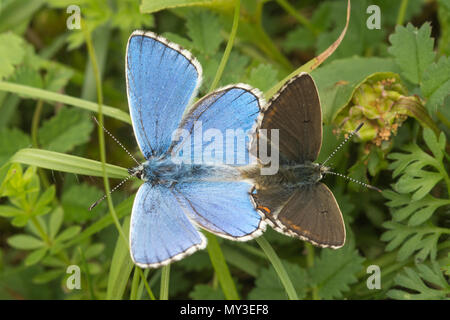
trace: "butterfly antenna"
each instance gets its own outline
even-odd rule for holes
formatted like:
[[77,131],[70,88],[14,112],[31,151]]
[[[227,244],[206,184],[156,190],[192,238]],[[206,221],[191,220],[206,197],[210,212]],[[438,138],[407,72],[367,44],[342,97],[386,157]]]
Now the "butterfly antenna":
[[93,119],[97,124],[99,126],[117,143],[139,166],[140,164],[128,150],[122,145],[120,141],[108,131],[104,126],[99,123],[95,116],[93,116]]
[[323,165],[333,157],[347,142],[348,141],[360,130],[364,123],[360,123],[356,129],[349,134],[347,138],[342,142],[341,143],[329,156],[322,164]]
[[341,177],[350,181],[361,185],[370,189],[375,190],[379,192],[382,192],[382,190],[378,188],[360,181],[357,180],[342,174],[330,171],[326,171],[325,174],[330,174],[335,175]]
[[[123,180],[118,184],[111,190],[110,190],[109,194],[113,193],[116,190],[120,187],[132,177],[135,175],[131,175],[129,176]],[[89,211],[90,211],[100,203],[107,197],[107,194],[104,195],[89,207]]]

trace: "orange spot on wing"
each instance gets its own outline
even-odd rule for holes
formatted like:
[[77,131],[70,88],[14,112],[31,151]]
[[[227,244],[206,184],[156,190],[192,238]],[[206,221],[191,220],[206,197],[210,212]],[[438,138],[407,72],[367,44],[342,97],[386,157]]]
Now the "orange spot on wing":
[[262,206],[258,206],[257,209],[263,210],[267,213],[271,213],[271,210],[269,208]]
[[307,235],[311,234],[308,230],[304,229],[299,226],[295,224],[290,220],[285,218],[281,218],[280,220],[282,221],[284,225],[301,233],[305,235]]

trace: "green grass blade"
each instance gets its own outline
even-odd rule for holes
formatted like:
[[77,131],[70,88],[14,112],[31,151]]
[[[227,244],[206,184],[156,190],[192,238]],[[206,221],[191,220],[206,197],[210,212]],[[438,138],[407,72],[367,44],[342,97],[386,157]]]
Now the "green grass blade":
[[213,81],[210,87],[209,92],[213,91],[217,86],[222,75],[230,55],[234,42],[238,28],[239,23],[240,11],[240,0],[235,0],[235,6],[234,15],[231,33],[219,66],[217,70]]
[[273,249],[265,238],[261,236],[255,239],[265,253],[267,257],[272,264],[282,284],[283,285],[290,300],[298,300],[298,297],[294,287],[281,261]]
[[226,299],[231,300],[235,300],[239,299],[239,296],[229,270],[222,252],[216,237],[212,234],[205,232],[205,235],[208,241],[207,249],[209,254],[212,265],[219,280],[221,287]]
[[162,273],[160,289],[160,300],[168,300],[169,295],[169,291],[170,271],[170,265],[169,265],[162,267]]
[[[107,290],[106,299],[111,300],[116,300],[121,299],[123,295],[125,290],[132,270],[134,265],[130,257],[128,246],[122,239],[121,237],[118,237],[116,243],[108,278]],[[123,225],[123,230],[128,234],[129,227],[130,221],[130,217],[125,217]]]
[[[97,161],[76,156],[40,149],[24,148],[15,153],[9,161],[43,168],[53,170],[77,174],[92,176],[97,176],[101,177],[102,175],[101,163]],[[109,164],[106,164],[106,170],[109,177],[121,179],[128,177],[127,169],[117,166]]]
[[[41,99],[47,101],[53,101],[69,105],[94,112],[98,112],[98,104],[93,102],[57,93],[45,90],[24,85],[21,85],[4,81],[0,81],[0,91],[4,91],[27,96],[34,99]],[[102,109],[103,114],[121,121],[131,124],[131,117],[125,112],[116,108],[108,106],[102,106],[103,110]]]
[[137,268],[139,267],[135,266],[133,276],[132,283],[130,291],[130,300],[137,300],[137,299],[139,284],[140,277]]

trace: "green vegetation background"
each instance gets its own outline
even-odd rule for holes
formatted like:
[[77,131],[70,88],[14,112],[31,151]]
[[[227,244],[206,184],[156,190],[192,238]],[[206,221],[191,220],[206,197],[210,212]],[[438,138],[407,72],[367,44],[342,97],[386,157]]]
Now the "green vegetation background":
[[[279,0],[275,1],[151,0],[0,0],[0,299],[232,299],[448,299],[450,295],[450,218],[449,137],[450,129],[450,0],[353,1],[349,27],[344,39],[334,54],[312,73],[320,92],[324,117],[324,140],[320,161],[330,153],[348,131],[361,121],[366,122],[360,137],[352,140],[333,160],[334,170],[377,186],[384,191],[380,194],[332,176],[326,178],[342,209],[347,229],[347,244],[340,250],[315,248],[307,243],[278,234],[269,228],[261,240],[237,243],[208,235],[209,248],[162,269],[142,270],[132,265],[126,243],[131,205],[139,181],[129,182],[91,212],[87,208],[110,188],[107,179],[101,177],[107,172],[113,187],[134,163],[112,139],[97,130],[91,116],[96,115],[119,140],[141,160],[131,128],[126,97],[124,59],[127,39],[134,29],[152,30],[192,51],[202,64],[205,76],[199,96],[206,94],[212,86],[243,82],[258,88],[269,96],[272,88],[289,74],[322,52],[337,39],[345,24],[347,1]],[[67,30],[68,5],[81,7],[81,30]],[[381,8],[381,29],[368,30],[365,22],[372,15],[365,10],[373,3]],[[366,283],[370,264],[381,268],[381,289],[369,290]],[[81,289],[68,290],[68,265],[78,265],[81,269]],[[100,159],[114,165],[102,166]]]

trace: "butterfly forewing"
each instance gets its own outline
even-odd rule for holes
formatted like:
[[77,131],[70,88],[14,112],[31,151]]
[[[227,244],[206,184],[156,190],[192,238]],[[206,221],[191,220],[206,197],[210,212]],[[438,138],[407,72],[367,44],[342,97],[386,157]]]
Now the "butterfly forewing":
[[126,69],[127,89],[130,113],[136,138],[143,154],[147,158],[164,154],[170,146],[173,132],[178,126],[185,108],[187,107],[191,98],[200,84],[202,71],[199,63],[189,52],[159,36],[151,32],[135,31],[129,38],[126,57]]
[[270,141],[270,129],[279,129],[279,146],[280,160],[285,159],[299,163],[303,163],[306,161],[314,162],[317,158],[321,147],[322,139],[322,117],[320,103],[318,93],[312,77],[308,73],[303,73],[288,81],[282,89],[269,101],[267,109],[263,113],[263,117],[258,129],[267,129],[267,135]]

